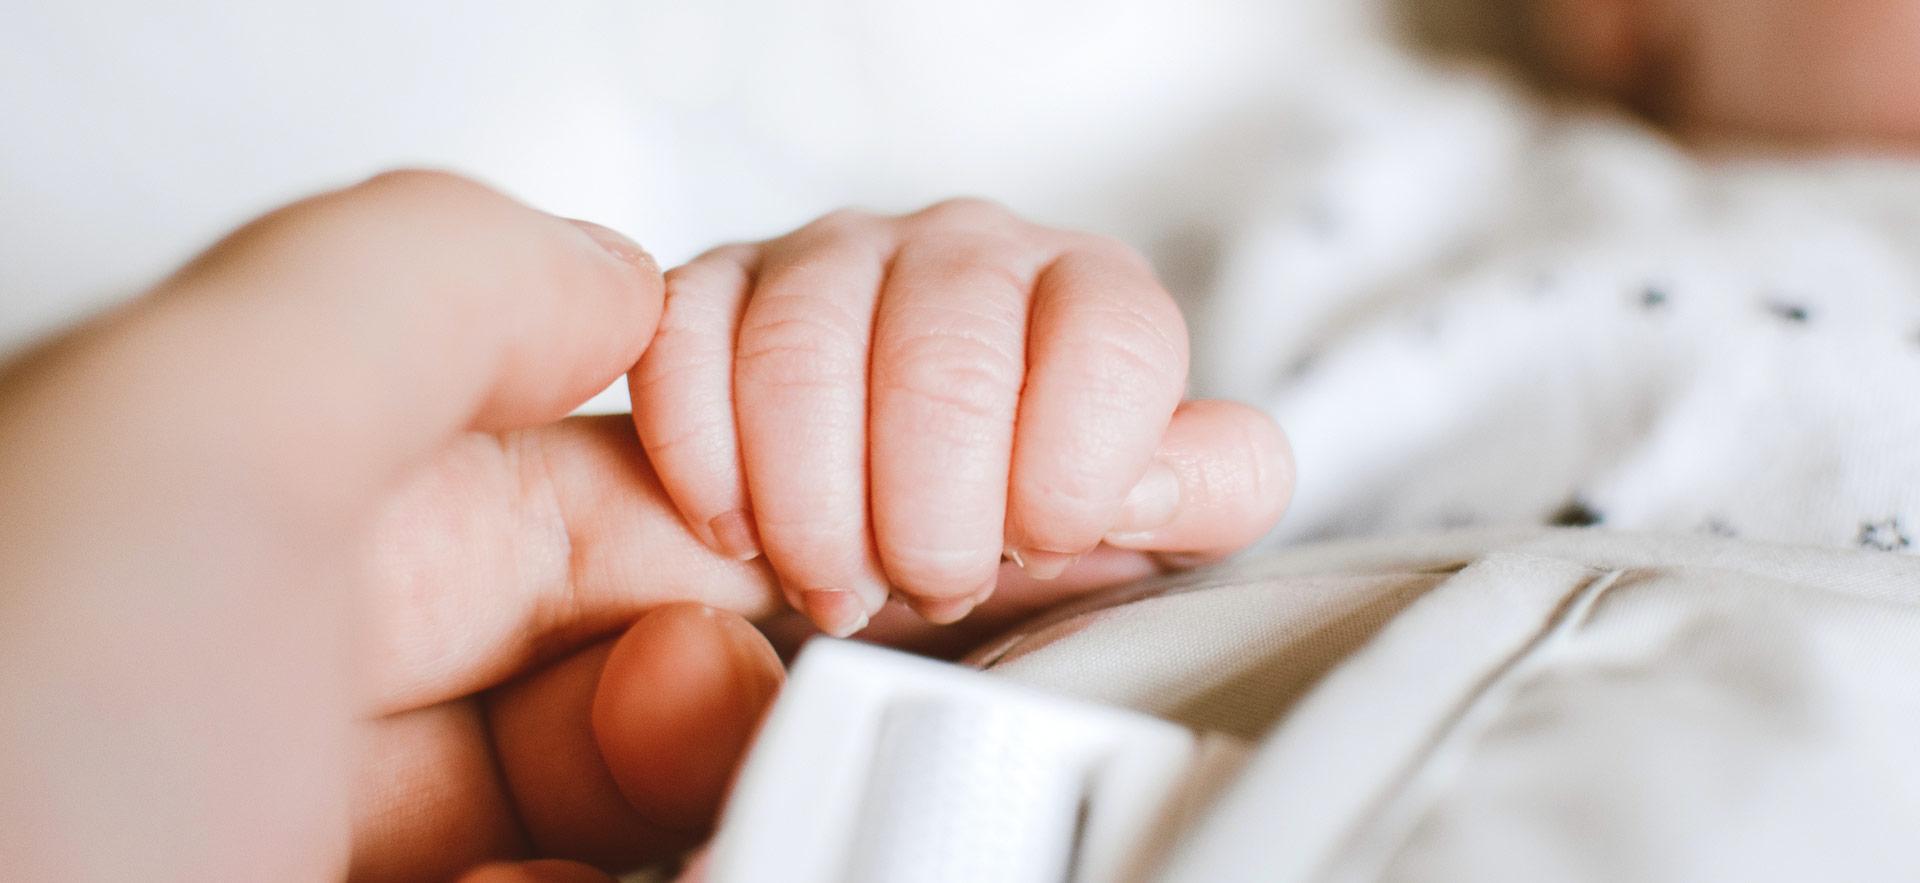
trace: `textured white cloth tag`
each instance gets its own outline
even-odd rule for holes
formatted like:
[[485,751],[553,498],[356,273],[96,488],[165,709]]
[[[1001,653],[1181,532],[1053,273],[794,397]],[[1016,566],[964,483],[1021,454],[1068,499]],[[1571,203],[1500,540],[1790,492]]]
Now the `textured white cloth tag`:
[[1196,765],[1215,753],[1189,730],[1147,715],[1068,699],[1007,683],[963,668],[857,643],[820,639],[804,651],[742,770],[710,853],[710,883],[864,881],[895,883],[1110,881],[1137,879],[1152,866],[1192,808]]

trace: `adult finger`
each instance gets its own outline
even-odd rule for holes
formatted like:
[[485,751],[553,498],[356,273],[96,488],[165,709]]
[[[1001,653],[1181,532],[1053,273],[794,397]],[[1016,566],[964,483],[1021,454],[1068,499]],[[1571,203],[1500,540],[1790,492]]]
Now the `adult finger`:
[[426,707],[493,686],[618,632],[651,609],[678,601],[695,601],[757,618],[782,606],[772,573],[764,561],[741,562],[715,554],[689,532],[655,476],[626,415],[575,417],[541,428],[502,434],[470,434],[455,442],[393,495],[368,534],[373,544],[366,557],[376,594],[365,610],[373,628],[360,649],[367,707],[379,714]]
[[[439,172],[388,173],[356,186],[294,204],[244,227],[171,278],[143,308],[154,315],[145,325],[173,345],[158,367],[175,382],[198,373],[191,396],[249,404],[251,420],[221,420],[221,433],[266,433],[270,438],[236,440],[236,445],[300,462],[275,464],[268,473],[346,498],[417,463],[458,430],[526,427],[561,417],[630,367],[653,335],[663,287],[656,266],[639,247],[605,228],[546,215],[471,181]],[[163,403],[183,396],[177,391],[158,395]]]
[[[678,854],[701,839],[711,827],[727,782],[782,677],[778,660],[755,629],[737,616],[685,603],[660,608],[639,619],[620,640],[601,642],[484,695],[450,705],[473,707],[432,726],[383,722],[371,729],[365,754],[381,761],[363,768],[355,814],[353,878],[363,880],[445,878],[449,861],[461,868],[486,859],[564,858],[615,871]],[[402,720],[419,720],[423,712],[408,712]]]
[[1179,555],[1185,564],[1236,552],[1263,536],[1280,520],[1295,486],[1292,452],[1282,431],[1269,415],[1246,405],[1224,401],[1206,400],[1183,403],[1175,414],[1145,475],[1129,494],[1104,542],[1119,548]]
[[489,723],[500,769],[534,856],[580,859],[614,871],[678,853],[701,841],[711,829],[731,774],[782,679],[780,663],[758,633],[741,618],[693,605],[675,605],[659,609],[638,620],[617,643],[598,645],[488,698]]
[[758,261],[757,247],[736,244],[711,251],[666,274],[666,305],[653,341],[629,376],[634,422],[649,458],[690,529],[718,553],[744,561],[760,554],[741,464],[733,398],[733,350]]
[[781,663],[764,637],[743,618],[697,605],[681,604],[656,610],[631,628],[612,651],[597,686],[592,711],[594,736],[613,778],[631,805],[657,824],[675,830],[703,833],[711,828],[740,759],[785,677]]
[[[24,588],[2,599],[0,693],[18,725],[0,733],[0,778],[37,784],[0,798],[0,848],[23,876],[113,877],[135,866],[162,877],[272,879],[331,867],[345,855],[342,797],[349,706],[348,612],[358,600],[340,589],[363,578],[349,545],[366,512],[394,482],[465,426],[504,427],[558,416],[629,366],[650,335],[659,300],[659,277],[637,248],[603,231],[555,219],[452,175],[412,173],[381,178],[292,206],[244,228],[140,300],[22,358],[0,376],[0,549],[0,583]],[[167,723],[141,728],[99,727],[99,708],[127,719]],[[45,813],[44,794],[69,796],[61,814]]]

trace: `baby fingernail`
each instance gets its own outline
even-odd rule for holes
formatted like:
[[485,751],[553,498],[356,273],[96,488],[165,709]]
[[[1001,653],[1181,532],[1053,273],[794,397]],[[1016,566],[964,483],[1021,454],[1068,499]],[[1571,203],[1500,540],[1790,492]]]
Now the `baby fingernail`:
[[970,613],[977,603],[973,597],[944,599],[914,599],[909,601],[909,605],[927,622],[938,625],[950,624],[960,620]]
[[1179,506],[1181,489],[1179,479],[1171,468],[1159,460],[1154,460],[1125,499],[1118,519],[1110,533],[1119,535],[1144,533],[1162,527],[1173,520]]
[[864,629],[869,624],[869,618],[862,601],[851,592],[840,590],[809,590],[801,593],[805,613],[821,630],[834,637],[843,638],[848,637]]
[[1019,563],[1028,576],[1034,579],[1043,581],[1057,578],[1069,567],[1079,559],[1080,555],[1031,550],[1021,550],[1014,560]]
[[761,552],[754,524],[749,514],[744,510],[734,510],[715,517],[708,522],[709,530],[720,553],[735,560],[748,561],[758,556]]

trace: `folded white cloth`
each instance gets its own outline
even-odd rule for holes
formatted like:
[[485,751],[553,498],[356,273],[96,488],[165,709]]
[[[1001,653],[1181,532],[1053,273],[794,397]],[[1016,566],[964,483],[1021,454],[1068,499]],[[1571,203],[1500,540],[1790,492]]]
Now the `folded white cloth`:
[[851,643],[806,651],[742,775],[714,851],[714,880],[806,879],[1163,881],[1920,880],[1920,764],[1912,763],[1912,734],[1920,730],[1920,558],[1709,537],[1580,530],[1473,531],[1305,546],[1122,589],[1053,613],[980,650],[973,661],[1001,681]]
[[1920,731],[1920,562],[1909,556],[1771,545],[1716,538],[1566,530],[1537,533],[1467,532],[1298,548],[1136,588],[1056,614],[984,649],[976,661],[1019,683],[1147,711],[1198,727],[1259,738],[1262,744],[1160,872],[1140,878],[1173,881],[1304,880],[1907,880],[1920,878],[1920,765],[1912,762],[1912,734]]

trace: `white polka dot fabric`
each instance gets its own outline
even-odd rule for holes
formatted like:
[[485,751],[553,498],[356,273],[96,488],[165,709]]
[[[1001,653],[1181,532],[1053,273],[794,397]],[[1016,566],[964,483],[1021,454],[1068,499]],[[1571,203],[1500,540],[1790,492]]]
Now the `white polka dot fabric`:
[[1684,151],[1661,134],[1605,110],[1544,107],[1484,73],[1442,71],[1393,54],[1363,55],[1287,110],[1300,134],[1272,157],[1273,175],[1247,218],[1196,326],[1208,346],[1195,350],[1208,390],[1264,402],[1288,428],[1299,460],[1299,495],[1275,541],[1494,525],[1554,523],[1720,535],[1909,553],[1920,552],[1920,217],[1920,162],[1913,157]]

